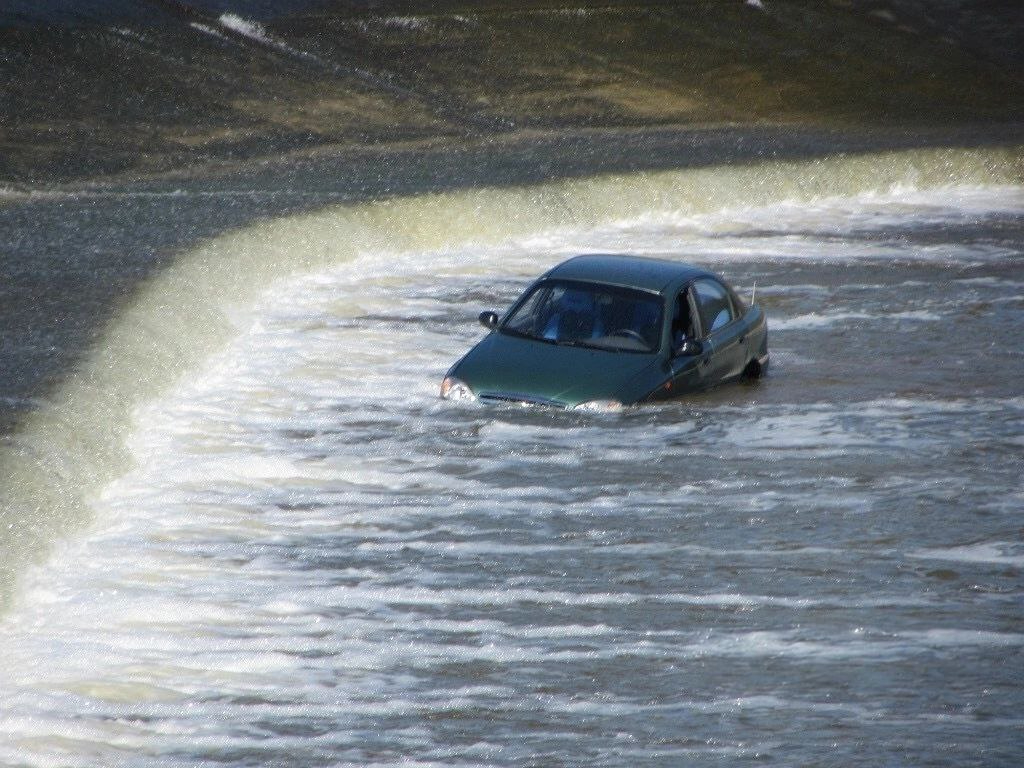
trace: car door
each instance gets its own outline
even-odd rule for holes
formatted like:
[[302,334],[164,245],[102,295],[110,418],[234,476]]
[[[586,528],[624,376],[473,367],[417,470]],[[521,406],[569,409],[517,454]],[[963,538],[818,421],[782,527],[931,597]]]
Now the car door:
[[691,290],[697,309],[703,335],[702,342],[709,359],[705,362],[704,381],[707,386],[741,375],[746,361],[746,328],[741,319],[726,287],[713,278],[701,278],[693,282]]
[[[692,286],[685,286],[670,305],[670,326],[669,341],[672,351],[670,362],[671,382],[666,388],[662,396],[671,397],[703,389],[714,383],[709,377],[712,373],[711,362],[713,358],[711,346],[704,344],[702,326],[695,294]],[[680,351],[686,341],[695,342],[689,351]]]

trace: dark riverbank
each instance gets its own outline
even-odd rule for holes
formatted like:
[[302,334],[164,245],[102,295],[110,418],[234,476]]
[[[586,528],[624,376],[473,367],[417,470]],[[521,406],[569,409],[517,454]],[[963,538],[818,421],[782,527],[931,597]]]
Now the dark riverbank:
[[342,153],[421,142],[458,144],[508,138],[526,131],[566,132],[736,125],[796,125],[821,129],[937,125],[977,125],[1021,120],[1024,115],[1024,17],[999,3],[812,3],[772,0],[759,4],[720,0],[673,3],[525,3],[509,5],[476,2],[416,3],[269,2],[252,5],[211,0],[108,3],[54,1],[18,4],[0,13],[0,78],[7,84],[0,95],[0,186],[22,189],[122,175],[136,177],[214,163],[245,163],[296,152],[327,151]]

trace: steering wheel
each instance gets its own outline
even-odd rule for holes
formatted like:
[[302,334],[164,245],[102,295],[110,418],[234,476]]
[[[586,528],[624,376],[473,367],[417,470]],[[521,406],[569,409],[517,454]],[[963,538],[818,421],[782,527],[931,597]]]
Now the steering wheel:
[[642,344],[646,345],[647,343],[646,339],[636,330],[629,328],[621,328],[614,331],[611,335],[616,336],[623,336],[634,339]]

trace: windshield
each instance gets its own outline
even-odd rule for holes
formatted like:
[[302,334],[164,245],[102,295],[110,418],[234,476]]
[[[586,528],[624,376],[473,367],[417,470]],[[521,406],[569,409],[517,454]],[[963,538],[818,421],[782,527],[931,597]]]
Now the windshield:
[[520,302],[501,327],[502,332],[554,343],[630,352],[653,352],[659,348],[662,325],[662,302],[660,296],[628,288],[588,283],[551,280],[539,284]]

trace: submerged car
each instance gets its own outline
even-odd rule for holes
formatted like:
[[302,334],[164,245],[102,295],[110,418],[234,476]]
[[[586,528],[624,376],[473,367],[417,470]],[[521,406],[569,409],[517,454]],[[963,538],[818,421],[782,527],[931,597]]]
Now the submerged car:
[[582,255],[561,263],[539,278],[502,317],[490,310],[480,314],[479,320],[491,332],[451,368],[441,384],[441,396],[446,399],[551,406],[559,408],[611,410],[627,405],[675,397],[744,376],[759,377],[769,364],[766,317],[759,307],[746,305],[720,276],[690,265],[671,261],[624,255]]

